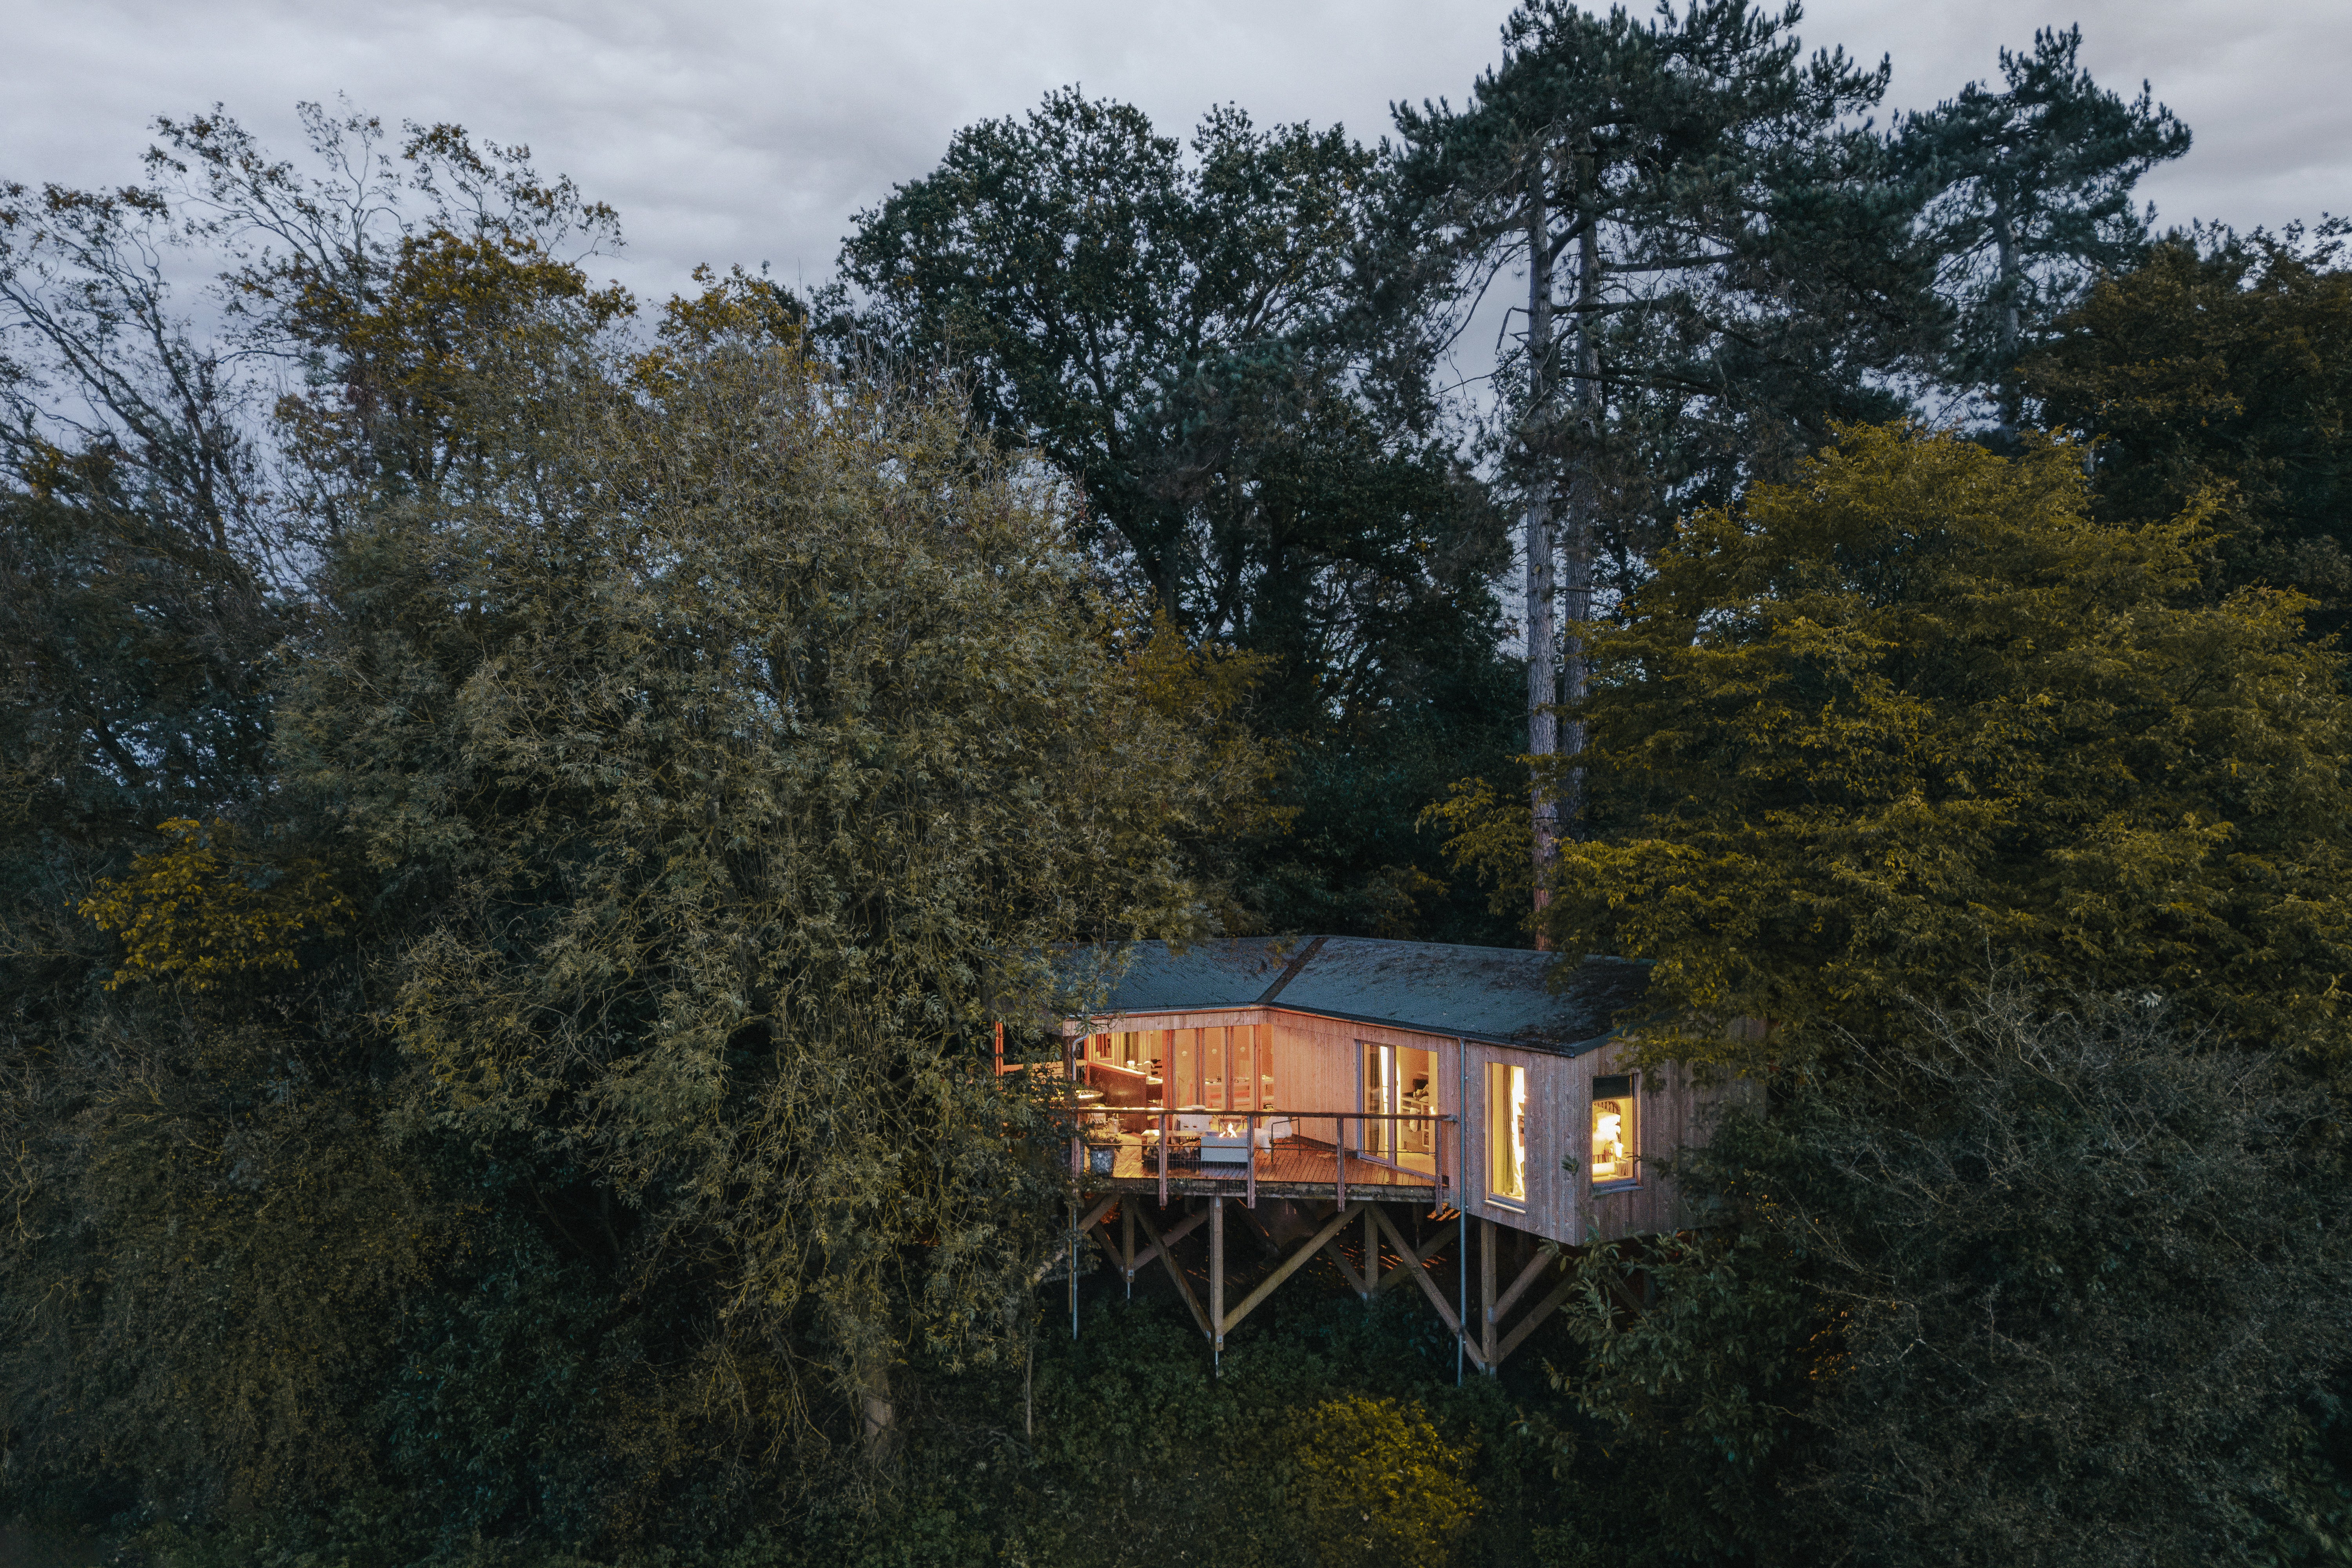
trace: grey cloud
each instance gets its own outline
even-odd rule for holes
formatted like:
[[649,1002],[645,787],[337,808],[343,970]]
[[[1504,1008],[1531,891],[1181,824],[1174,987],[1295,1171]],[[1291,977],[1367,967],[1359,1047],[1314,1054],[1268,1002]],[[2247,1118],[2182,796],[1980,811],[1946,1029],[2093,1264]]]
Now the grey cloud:
[[[148,118],[222,101],[278,147],[293,150],[292,103],[341,93],[386,119],[453,120],[496,140],[530,142],[544,168],[565,170],[622,211],[632,247],[612,270],[645,294],[677,289],[696,262],[771,261],[785,279],[823,277],[852,214],[931,165],[959,124],[1021,110],[1067,81],[1139,103],[1170,131],[1186,128],[1213,102],[1237,101],[1262,121],[1340,121],[1365,138],[1385,130],[1391,100],[1463,95],[1494,52],[1504,7],[1394,0],[1204,0],[1118,6],[1059,0],[1013,5],[635,3],[361,5],[349,0],[86,0],[71,6],[0,0],[10,46],[0,66],[0,176],[95,184],[133,178]],[[1924,106],[1994,70],[1997,47],[2025,44],[2036,25],[2084,23],[2086,63],[2109,86],[2134,91],[2144,76],[2197,132],[2196,152],[2147,185],[2168,222],[2205,216],[2245,226],[2352,207],[2352,100],[2339,90],[2352,40],[2336,0],[2100,0],[2061,14],[2015,1],[1822,0],[1805,18],[1807,40],[1895,60],[1895,104]]]

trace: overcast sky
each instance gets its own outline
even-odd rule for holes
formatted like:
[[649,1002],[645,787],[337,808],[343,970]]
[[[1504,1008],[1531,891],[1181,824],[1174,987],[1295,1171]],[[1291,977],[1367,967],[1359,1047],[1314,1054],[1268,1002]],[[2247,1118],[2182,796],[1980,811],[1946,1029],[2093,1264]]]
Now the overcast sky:
[[[471,5],[419,0],[0,0],[0,178],[90,184],[135,179],[149,118],[222,103],[276,147],[294,152],[293,103],[341,94],[385,120],[453,120],[490,139],[529,142],[543,170],[563,170],[622,212],[629,247],[613,271],[645,295],[682,288],[694,263],[771,262],[786,281],[824,277],[851,215],[933,165],[958,125],[1022,110],[1063,83],[1137,102],[1165,130],[1184,130],[1213,102],[1236,101],[1260,121],[1338,120],[1366,140],[1386,130],[1390,101],[1463,94],[1494,57],[1506,5],[1368,0],[1127,0],[1122,5],[1065,0],[513,0]],[[2195,132],[2195,150],[2142,187],[2167,223],[2205,216],[2244,226],[2352,210],[2352,3],[2329,0],[1815,0],[1801,30],[1807,43],[1895,61],[1890,107],[1925,106],[1995,70],[1997,49],[2027,44],[2036,26],[2083,24],[2084,62],[2107,87],[2134,93],[2144,77]]]

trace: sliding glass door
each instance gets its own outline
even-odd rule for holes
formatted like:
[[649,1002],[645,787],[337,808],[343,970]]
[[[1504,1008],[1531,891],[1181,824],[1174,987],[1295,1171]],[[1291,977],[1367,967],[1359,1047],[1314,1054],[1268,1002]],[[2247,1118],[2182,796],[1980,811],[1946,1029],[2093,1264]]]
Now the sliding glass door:
[[1362,1105],[1367,1117],[1358,1146],[1364,1156],[1409,1169],[1434,1172],[1434,1123],[1416,1119],[1435,1114],[1438,1109],[1435,1083],[1436,1055],[1433,1051],[1380,1044],[1362,1044]]

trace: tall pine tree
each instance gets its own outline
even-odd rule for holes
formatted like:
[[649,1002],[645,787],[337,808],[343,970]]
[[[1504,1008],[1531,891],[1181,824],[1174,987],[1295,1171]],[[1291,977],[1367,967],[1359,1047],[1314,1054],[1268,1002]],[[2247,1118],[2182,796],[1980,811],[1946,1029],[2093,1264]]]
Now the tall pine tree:
[[2191,133],[2143,86],[2129,102],[2098,86],[2078,62],[2081,31],[2037,31],[2031,54],[2001,50],[2002,91],[1974,82],[1935,110],[1904,117],[1895,142],[1895,160],[1926,199],[1921,242],[1935,258],[1958,321],[1946,373],[1959,386],[1990,397],[1999,431],[2011,436],[2026,419],[2025,391],[2016,370],[2022,353],[2098,272],[2131,264],[2144,248],[2149,216],[2135,210],[2131,192],[2141,174],[2189,151]]
[[[1774,16],[1738,0],[1706,0],[1639,22],[1621,6],[1597,16],[1559,0],[1538,0],[1514,12],[1504,30],[1505,56],[1459,111],[1442,102],[1398,111],[1415,213],[1433,244],[1455,261],[1466,300],[1514,269],[1526,278],[1525,327],[1501,369],[1501,459],[1522,508],[1530,749],[1538,758],[1580,752],[1586,666],[1579,626],[1592,617],[1603,556],[1622,582],[1654,523],[1695,504],[1722,503],[1757,472],[1772,473],[1821,438],[1830,419],[1894,412],[1865,377],[1916,351],[1924,295],[1901,243],[1908,213],[1885,171],[1880,144],[1853,121],[1883,94],[1889,68],[1859,69],[1838,51],[1802,57],[1794,5]],[[1556,801],[1539,764],[1532,789],[1537,901],[1556,838],[1578,832],[1583,775],[1568,766]],[[1555,634],[1555,600],[1568,630]]]

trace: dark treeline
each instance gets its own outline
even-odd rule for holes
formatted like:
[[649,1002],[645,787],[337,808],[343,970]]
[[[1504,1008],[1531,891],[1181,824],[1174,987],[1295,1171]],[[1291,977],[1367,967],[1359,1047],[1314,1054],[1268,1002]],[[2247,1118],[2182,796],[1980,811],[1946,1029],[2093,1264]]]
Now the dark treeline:
[[[0,1513],[171,1563],[1448,1562],[1480,1564],[2352,1562],[2352,1191],[2343,1130],[2352,1100],[2352,688],[2335,639],[2352,616],[2352,287],[2341,227],[2156,230],[2135,182],[2190,143],[2168,110],[2092,80],[2073,32],[2043,32],[1948,103],[1890,112],[1886,68],[1800,47],[1798,17],[1713,0],[1645,18],[1535,0],[1506,19],[1497,65],[1366,142],[1216,110],[1185,139],[1076,90],[956,133],[939,165],[852,219],[834,281],[805,297],[738,268],[656,305],[598,280],[620,219],[515,147],[312,107],[289,162],[219,111],[163,121],[137,184],[0,191]],[[1301,1274],[1237,1335],[1217,1377],[1173,1300],[1085,1276],[1073,1344],[1052,1128],[985,1060],[990,1025],[1075,1008],[1056,944],[1307,931],[1611,952],[1654,962],[1643,1048],[1766,1086],[1678,1162],[1691,1227],[1575,1258],[1584,1291],[1496,1378],[1456,1386],[1452,1345],[1416,1306]]]

